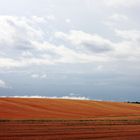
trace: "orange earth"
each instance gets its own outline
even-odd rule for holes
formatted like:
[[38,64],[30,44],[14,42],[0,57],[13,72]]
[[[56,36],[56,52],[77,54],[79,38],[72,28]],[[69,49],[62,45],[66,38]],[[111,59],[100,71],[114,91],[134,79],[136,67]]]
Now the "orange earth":
[[55,99],[48,99],[26,98],[0,98],[0,140],[21,140],[19,139],[26,140],[78,140],[94,139],[103,140],[140,140],[140,104],[132,104],[116,102],[95,101],[89,100],[77,100]]

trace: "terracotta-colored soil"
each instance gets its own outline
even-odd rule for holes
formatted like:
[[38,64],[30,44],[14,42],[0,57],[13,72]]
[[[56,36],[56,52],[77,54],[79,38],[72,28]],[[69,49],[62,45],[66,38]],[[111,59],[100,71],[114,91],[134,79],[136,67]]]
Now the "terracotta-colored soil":
[[140,140],[140,105],[136,104],[132,104],[115,102],[111,102],[80,100],[75,100],[53,99],[47,99],[15,98],[0,98],[0,140],[95,140],[93,139],[102,140]]
[[140,105],[136,104],[121,103],[97,101],[79,100],[74,100],[54,99],[43,99],[23,98],[0,98],[0,119],[83,119],[108,118],[112,117],[112,119],[116,117],[129,117],[140,119]]
[[95,121],[70,121],[66,120],[68,121],[61,121],[35,122],[1,122],[0,125],[0,139],[3,140],[96,140],[94,139],[101,140],[139,140],[140,138],[140,123],[138,122],[131,122],[115,121],[111,122],[105,121],[101,122]]

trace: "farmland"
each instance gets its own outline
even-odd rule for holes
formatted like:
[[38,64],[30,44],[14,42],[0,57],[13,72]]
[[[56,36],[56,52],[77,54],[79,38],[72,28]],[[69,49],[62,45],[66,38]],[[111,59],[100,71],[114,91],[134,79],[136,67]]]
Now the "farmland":
[[50,99],[16,98],[0,98],[0,139],[5,140],[12,140],[10,139],[18,140],[22,139],[31,140],[40,140],[38,139],[45,140],[62,140],[84,139],[114,140],[118,140],[116,139],[123,140],[135,140],[140,139],[140,104],[132,104],[116,102],[95,101],[89,100],[77,100],[55,99]]

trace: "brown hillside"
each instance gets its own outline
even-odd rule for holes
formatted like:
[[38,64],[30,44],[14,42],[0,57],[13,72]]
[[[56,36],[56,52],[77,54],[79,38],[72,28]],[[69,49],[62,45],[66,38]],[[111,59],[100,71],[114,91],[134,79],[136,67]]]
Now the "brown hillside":
[[76,100],[56,99],[46,99],[26,98],[0,98],[0,119],[94,119],[101,118],[99,119],[106,118],[114,118],[125,117],[134,118],[134,117],[139,119],[140,117],[140,105],[136,104],[132,104],[115,102],[96,101],[88,100]]

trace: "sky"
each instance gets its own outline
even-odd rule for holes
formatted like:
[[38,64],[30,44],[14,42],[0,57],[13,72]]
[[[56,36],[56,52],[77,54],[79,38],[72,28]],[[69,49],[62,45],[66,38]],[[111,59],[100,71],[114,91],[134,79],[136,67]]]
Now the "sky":
[[140,101],[140,14],[140,0],[19,0],[4,0],[6,1],[0,0],[0,96],[31,96],[64,97],[78,97],[101,100],[128,101]]

